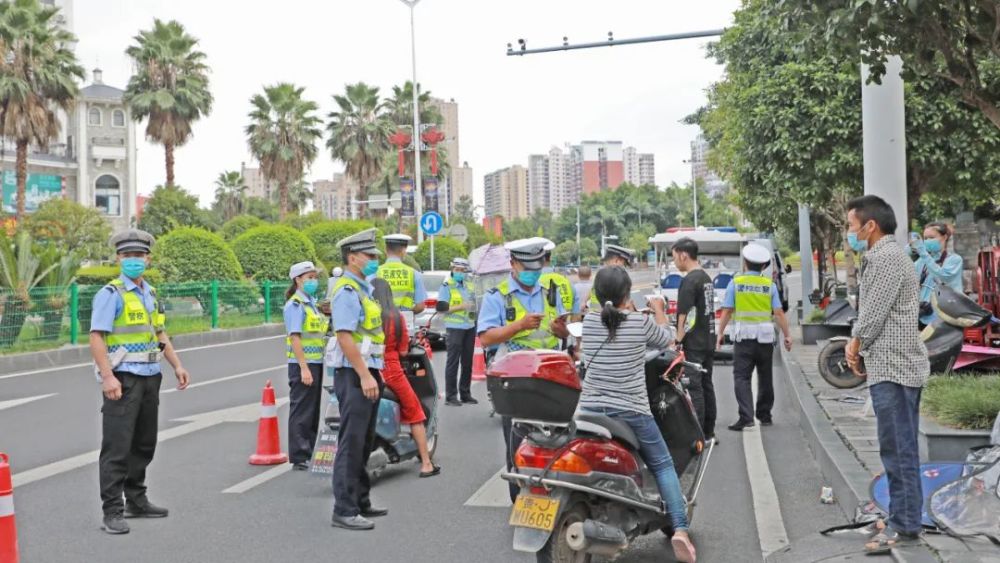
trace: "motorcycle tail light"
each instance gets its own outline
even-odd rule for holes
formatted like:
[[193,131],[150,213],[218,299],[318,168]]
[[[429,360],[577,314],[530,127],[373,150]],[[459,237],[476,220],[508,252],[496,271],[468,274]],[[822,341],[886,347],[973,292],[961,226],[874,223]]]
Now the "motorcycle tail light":
[[544,469],[553,459],[558,451],[541,447],[525,441],[518,449],[514,457],[514,464],[519,468]]
[[530,493],[534,495],[543,496],[548,496],[548,490],[544,487],[533,487],[535,486],[529,488]]
[[575,453],[572,449],[563,453],[560,457],[552,466],[552,471],[581,474],[585,474],[589,473],[593,470],[591,466],[585,458]]
[[594,471],[624,475],[640,480],[641,476],[639,465],[632,453],[614,441],[608,441],[585,439],[580,439],[572,442],[565,453],[553,465],[554,470],[576,473],[587,473]]

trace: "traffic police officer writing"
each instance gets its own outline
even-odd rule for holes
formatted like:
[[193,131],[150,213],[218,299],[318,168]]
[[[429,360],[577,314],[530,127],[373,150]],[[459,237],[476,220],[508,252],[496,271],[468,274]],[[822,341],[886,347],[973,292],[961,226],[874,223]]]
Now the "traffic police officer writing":
[[288,366],[289,394],[289,415],[288,430],[289,460],[295,470],[307,470],[318,430],[322,394],[320,389],[323,378],[323,360],[329,321],[319,310],[314,297],[318,290],[318,274],[315,266],[310,260],[292,265],[289,271],[290,286],[286,292],[286,303],[284,309],[284,320],[286,328],[286,354]]
[[[538,350],[558,350],[562,340],[568,336],[561,296],[558,291],[544,291],[539,284],[547,240],[541,239],[525,239],[506,244],[511,256],[512,275],[484,296],[477,327],[483,346],[500,346],[498,356],[513,351],[529,349]],[[506,466],[508,471],[512,468],[512,457],[523,437],[513,433],[510,417],[503,417],[502,422],[505,445]],[[510,493],[512,501],[517,497],[518,487],[511,482]]]
[[377,276],[387,281],[392,290],[395,304],[401,311],[411,311],[417,315],[425,309],[426,292],[421,276],[411,267],[402,262],[412,238],[404,234],[393,234],[384,237],[387,256],[386,262],[378,268]]
[[165,318],[154,288],[145,281],[143,276],[149,264],[149,255],[155,240],[148,232],[132,229],[113,236],[110,242],[116,251],[121,273],[94,296],[91,323],[90,348],[103,392],[102,442],[99,460],[99,477],[104,516],[103,529],[110,534],[124,534],[130,531],[123,517],[166,517],[169,511],[151,503],[147,497],[145,482],[146,469],[153,458],[157,442],[159,393],[162,379],[160,361],[164,356],[174,369],[179,391],[188,387],[189,375],[174,350],[164,328]]
[[[471,395],[471,377],[476,335],[475,322],[475,312],[476,304],[472,282],[468,279],[469,263],[467,259],[455,257],[451,263],[452,274],[443,282],[438,294],[438,302],[448,303],[448,309],[444,319],[446,330],[447,357],[445,370],[446,404],[450,406],[460,406],[464,404],[479,404]],[[461,376],[459,379],[459,368],[461,364]]]
[[[717,349],[721,347],[724,340],[725,329],[731,318],[734,322],[733,332],[734,348],[733,372],[735,393],[739,407],[739,419],[729,429],[735,431],[754,426],[754,415],[765,426],[771,425],[774,397],[772,365],[775,333],[772,319],[776,319],[784,336],[784,344],[787,350],[791,350],[792,338],[777,290],[770,277],[760,274],[771,262],[770,250],[760,245],[750,243],[742,250],[745,272],[734,277],[727,287],[722,306],[723,311],[718,328]],[[751,387],[751,378],[756,367],[758,377],[756,410],[753,409],[753,395]]]
[[383,385],[379,372],[384,366],[383,358],[385,337],[383,333],[381,307],[372,297],[372,290],[366,279],[376,273],[380,252],[376,246],[376,229],[369,229],[338,241],[346,271],[334,285],[332,302],[334,338],[328,346],[327,364],[334,369],[334,389],[340,408],[340,427],[333,475],[334,507],[332,519],[333,526],[353,530],[374,529],[374,523],[367,518],[386,515],[389,510],[373,507],[369,498],[370,484],[366,466],[373,447],[379,399]]

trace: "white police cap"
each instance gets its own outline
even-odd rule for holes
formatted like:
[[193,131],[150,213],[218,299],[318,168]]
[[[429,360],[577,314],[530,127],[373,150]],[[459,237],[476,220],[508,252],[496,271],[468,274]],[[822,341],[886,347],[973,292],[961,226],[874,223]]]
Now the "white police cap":
[[304,261],[295,264],[290,267],[289,274],[289,278],[293,280],[302,275],[311,272],[316,272],[317,269],[312,261]]
[[612,256],[618,256],[625,259],[630,266],[635,260],[635,252],[631,249],[609,243],[605,248],[605,254],[604,258],[605,260]]
[[759,264],[766,264],[770,263],[771,259],[770,253],[768,249],[761,245],[753,243],[749,243],[743,248],[742,253],[743,258],[752,263]]
[[387,245],[396,246],[409,246],[413,239],[409,236],[401,233],[386,235],[383,238],[383,239]]
[[133,252],[139,252],[150,253],[152,247],[155,243],[155,238],[148,232],[138,229],[129,229],[111,236],[109,243],[114,248],[116,253]]
[[349,253],[364,252],[365,254],[377,256],[382,254],[377,248],[376,241],[377,232],[375,228],[371,228],[359,232],[344,238],[337,243],[338,248]]
[[459,267],[464,268],[467,270],[470,268],[470,264],[468,260],[464,258],[458,257],[454,257],[451,262],[451,268]]
[[511,253],[511,258],[521,263],[526,268],[532,270],[541,269],[543,266],[543,260],[546,253],[546,245],[552,242],[547,239],[539,237],[532,237],[532,238],[516,240],[506,244],[505,247]]

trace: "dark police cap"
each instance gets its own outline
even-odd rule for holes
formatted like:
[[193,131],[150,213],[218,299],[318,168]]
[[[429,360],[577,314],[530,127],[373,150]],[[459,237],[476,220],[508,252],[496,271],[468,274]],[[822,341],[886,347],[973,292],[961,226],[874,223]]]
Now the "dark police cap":
[[635,261],[636,255],[632,249],[627,248],[617,245],[610,244],[606,246],[604,259],[614,256],[617,256],[625,259],[630,266]]
[[155,239],[152,235],[145,231],[137,229],[128,229],[128,230],[117,233],[110,238],[110,245],[114,248],[116,253],[139,252],[150,253],[152,248],[155,243]]

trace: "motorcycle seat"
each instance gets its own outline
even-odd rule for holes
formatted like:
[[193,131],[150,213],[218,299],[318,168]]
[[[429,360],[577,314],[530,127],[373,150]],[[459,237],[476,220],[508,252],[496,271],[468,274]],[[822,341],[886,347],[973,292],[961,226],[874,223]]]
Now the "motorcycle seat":
[[605,415],[591,412],[581,411],[576,413],[574,418],[579,421],[588,422],[602,427],[606,429],[610,432],[612,437],[623,442],[631,447],[635,450],[639,450],[639,442],[631,428],[628,424],[614,419]]
[[400,403],[399,399],[394,393],[388,386],[384,386],[382,393],[381,398],[398,403]]

